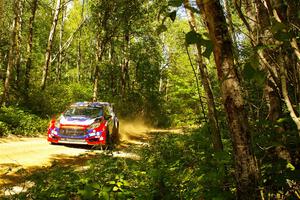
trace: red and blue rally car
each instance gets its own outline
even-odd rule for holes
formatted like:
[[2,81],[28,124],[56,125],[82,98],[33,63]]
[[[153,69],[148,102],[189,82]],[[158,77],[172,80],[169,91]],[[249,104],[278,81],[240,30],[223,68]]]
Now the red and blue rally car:
[[56,119],[52,119],[49,125],[48,130],[48,138],[47,140],[53,144],[57,143],[78,144],[96,145],[107,146],[117,143],[119,139],[119,122],[116,116],[110,103],[106,102],[78,102],[73,104]]

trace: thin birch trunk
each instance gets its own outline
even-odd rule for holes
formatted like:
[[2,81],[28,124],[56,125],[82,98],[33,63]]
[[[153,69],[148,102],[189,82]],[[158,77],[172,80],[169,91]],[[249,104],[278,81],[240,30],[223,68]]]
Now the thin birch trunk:
[[[78,49],[77,47],[78,51],[77,64],[77,81],[79,84],[80,80],[80,71],[82,63],[82,56],[81,43],[82,31],[80,28],[79,34],[78,45]],[[81,18],[81,21],[83,21],[84,17],[84,10],[85,2],[86,1],[82,0]]]
[[299,136],[300,138],[300,117],[298,116],[297,115],[293,107],[293,105],[290,99],[287,88],[287,72],[283,64],[283,62],[280,66],[280,73],[281,87],[282,93],[284,100],[285,103],[290,114],[290,116],[294,122],[296,124]]
[[116,82],[115,78],[116,80],[114,65],[114,46],[113,41],[110,41],[109,57],[110,65],[110,88],[112,97],[114,97],[116,92]]
[[129,33],[126,33],[124,36],[124,47],[123,51],[124,57],[123,61],[121,65],[121,97],[124,98],[126,94],[126,84],[130,82],[128,79],[129,79],[129,73],[128,75],[129,67],[129,52],[128,52],[130,40],[129,35]]
[[18,88],[20,86],[21,72],[21,44],[22,36],[21,32],[22,26],[22,15],[23,9],[22,0],[19,0],[19,6],[18,4],[19,10],[18,26],[19,26],[17,34],[18,34],[18,38],[16,42],[15,57],[15,68],[16,70],[15,83]]
[[[63,40],[64,32],[65,14],[65,6],[62,7],[62,12],[60,24],[59,39],[59,50],[57,59],[56,76],[56,80],[58,83],[61,79],[61,75],[63,60]],[[62,5],[66,4],[65,3],[65,0],[62,0]],[[53,60],[51,60],[50,64],[51,64]]]
[[45,56],[45,62],[43,68],[43,72],[42,76],[41,85],[40,85],[42,90],[44,90],[46,86],[46,81],[48,76],[49,66],[50,68],[51,54],[53,42],[54,37],[57,24],[60,9],[61,1],[62,0],[57,0],[56,5],[56,6],[53,18],[52,26],[49,33],[49,37],[48,39],[46,51]]
[[3,92],[2,94],[1,105],[4,106],[9,102],[9,96],[11,81],[13,68],[19,58],[18,59],[19,54],[18,49],[19,41],[20,23],[19,25],[20,21],[21,15],[20,17],[21,1],[19,0],[14,0],[13,3],[14,12],[15,16],[13,23],[13,29],[11,37],[11,44],[8,57],[8,62],[6,72],[6,76],[4,84]]
[[[198,64],[202,83],[207,101],[208,115],[209,122],[212,136],[212,140],[213,146],[216,151],[222,151],[223,149],[223,144],[222,144],[220,131],[216,113],[217,113],[213,94],[211,89],[211,85],[209,79],[208,71],[206,66],[204,63],[202,53],[201,45],[198,43],[196,45],[197,49],[197,53],[196,57]],[[196,32],[197,32],[197,27],[195,19],[194,13],[189,9],[191,6],[188,0],[184,0],[184,5],[188,16],[188,20],[190,25],[190,29]]]
[[98,87],[100,68],[100,64],[102,60],[103,54],[104,56],[104,51],[108,41],[109,40],[105,37],[106,38],[102,40],[101,41],[99,37],[97,37],[96,52],[96,61],[95,66],[93,80],[94,78],[93,95],[93,100],[94,102],[99,100],[98,93]]
[[33,28],[35,17],[36,12],[38,4],[38,0],[32,0],[31,15],[30,19],[29,20],[29,32],[27,46],[27,56],[25,72],[25,80],[24,84],[25,94],[25,98],[28,99],[28,93],[30,82],[30,75],[32,64],[32,57],[33,39]]
[[224,4],[224,6],[226,13],[226,19],[228,26],[229,30],[233,43],[234,46],[236,51],[237,51],[237,41],[235,33],[233,24],[232,20],[231,9],[230,5],[227,3],[229,3],[228,1],[230,0],[223,0]]
[[[0,0],[0,27],[4,27],[4,22],[3,24],[4,18],[4,7],[3,9],[4,4],[3,0]],[[2,51],[0,51],[0,68],[4,68],[3,67],[4,56]],[[2,36],[5,30],[1,29],[0,30],[0,39],[2,39]],[[3,77],[1,76],[0,78],[2,79]]]

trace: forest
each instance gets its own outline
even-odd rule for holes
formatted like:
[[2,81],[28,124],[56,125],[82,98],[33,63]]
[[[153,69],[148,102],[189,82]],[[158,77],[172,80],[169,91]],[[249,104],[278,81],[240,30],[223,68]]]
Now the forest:
[[296,0],[0,0],[0,137],[15,135],[22,137],[45,135],[49,120],[61,112],[72,102],[85,101],[97,101],[112,102],[119,118],[125,121],[141,120],[151,127],[167,130],[180,128],[181,134],[168,134],[154,133],[146,146],[131,146],[126,151],[138,153],[141,159],[119,159],[104,155],[89,161],[89,170],[77,172],[68,167],[56,166],[27,177],[36,184],[24,193],[2,198],[13,199],[226,199],[300,199],[300,1]]

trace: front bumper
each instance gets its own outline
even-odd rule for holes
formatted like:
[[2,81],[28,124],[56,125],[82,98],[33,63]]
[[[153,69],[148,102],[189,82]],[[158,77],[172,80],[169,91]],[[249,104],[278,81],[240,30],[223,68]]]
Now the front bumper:
[[48,132],[48,136],[47,140],[52,143],[74,144],[96,145],[106,145],[106,141],[105,134],[102,132],[98,134],[94,133],[88,133],[82,136],[72,136],[62,135],[56,132],[55,135],[50,129]]
[[53,137],[49,137],[49,135],[47,140],[52,143],[56,143],[73,144],[77,144],[94,145],[104,145],[106,144],[105,140],[100,140],[100,138],[89,138],[83,139],[73,138],[69,138],[67,137],[61,138],[57,136]]

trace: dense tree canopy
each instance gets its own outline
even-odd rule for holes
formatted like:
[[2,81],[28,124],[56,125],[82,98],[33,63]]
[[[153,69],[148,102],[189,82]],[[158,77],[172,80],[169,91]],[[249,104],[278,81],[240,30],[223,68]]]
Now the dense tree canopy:
[[[198,133],[209,136],[209,145],[204,146],[211,155],[230,155],[230,164],[216,160],[216,167],[225,173],[216,174],[221,180],[217,185],[218,199],[222,193],[230,193],[238,199],[295,199],[300,197],[299,181],[300,115],[300,1],[292,0],[278,1],[266,0],[116,0],[0,0],[0,90],[1,94],[0,137],[9,134],[31,134],[44,128],[38,127],[32,131],[26,126],[34,126],[32,119],[40,120],[39,127],[52,116],[62,111],[66,105],[76,101],[108,101],[114,103],[116,112],[123,119],[137,117],[156,127],[192,127],[196,126],[201,129]],[[199,198],[215,198],[205,194],[214,193],[204,186],[195,192]],[[225,175],[234,169],[235,182]],[[196,198],[188,192],[186,198]],[[23,116],[21,122],[17,120],[18,116]],[[199,184],[207,183],[199,178]],[[198,183],[195,178],[191,183]]]

